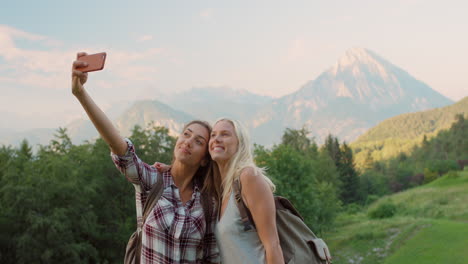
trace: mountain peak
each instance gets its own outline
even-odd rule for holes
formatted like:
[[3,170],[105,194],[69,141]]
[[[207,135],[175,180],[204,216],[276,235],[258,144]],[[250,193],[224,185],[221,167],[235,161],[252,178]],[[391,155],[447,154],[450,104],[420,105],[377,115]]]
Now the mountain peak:
[[411,76],[407,72],[381,57],[374,52],[363,48],[351,48],[341,57],[333,67],[323,73],[316,79],[306,84],[298,91],[290,96],[291,100],[300,100],[305,105],[313,105],[315,110],[326,107],[332,102],[343,99],[347,99],[356,104],[368,106],[373,111],[388,111],[383,109],[395,107],[395,113],[425,110],[429,108],[442,106],[451,103],[451,101],[430,88],[429,86]]
[[374,61],[372,54],[367,49],[363,48],[355,47],[357,48],[351,48],[346,51],[344,56],[343,56],[339,59],[338,64],[346,65],[355,63],[356,61],[361,62]]
[[353,73],[357,74],[361,71],[363,66],[369,70],[369,72],[372,72],[382,76],[387,76],[387,71],[393,67],[393,65],[373,52],[367,49],[363,48],[352,48],[347,50],[344,55],[340,58],[332,69],[331,72],[335,75],[348,69],[352,69]]

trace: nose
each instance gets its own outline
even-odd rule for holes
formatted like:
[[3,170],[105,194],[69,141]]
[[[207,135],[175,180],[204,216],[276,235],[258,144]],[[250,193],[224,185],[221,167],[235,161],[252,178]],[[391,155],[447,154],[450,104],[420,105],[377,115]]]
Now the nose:
[[220,138],[217,134],[212,136],[211,137],[211,138],[214,142],[219,143],[220,142]]
[[190,148],[192,145],[194,139],[192,138],[187,138],[189,139],[185,139],[184,142],[183,142],[186,147]]

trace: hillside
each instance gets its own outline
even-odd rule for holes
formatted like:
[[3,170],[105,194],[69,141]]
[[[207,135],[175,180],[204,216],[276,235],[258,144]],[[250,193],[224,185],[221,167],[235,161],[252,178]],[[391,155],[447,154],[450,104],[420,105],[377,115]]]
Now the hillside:
[[164,101],[174,109],[179,109],[195,117],[212,122],[222,117],[229,117],[244,121],[250,119],[252,114],[258,111],[261,106],[269,103],[273,98],[265,96],[261,96],[244,90],[238,90],[228,87],[198,87],[182,92],[167,96]]
[[436,132],[449,127],[454,121],[455,114],[463,113],[468,114],[468,96],[451,105],[415,113],[409,113],[396,116],[383,121],[359,137],[353,144],[356,144],[384,140],[389,138],[410,139],[426,134]]
[[185,124],[191,120],[196,119],[191,115],[174,109],[168,105],[155,100],[152,101],[148,100],[136,102],[115,120],[116,126],[123,135],[130,135],[133,128],[136,125],[146,128],[151,122],[156,126],[162,126],[168,128],[172,136],[173,135],[177,135],[182,129],[184,124]]
[[456,114],[464,114],[466,118],[468,115],[468,97],[466,97],[455,104],[444,107],[415,113],[404,114],[387,119],[371,129],[361,136],[354,142],[351,145],[355,153],[355,160],[358,167],[362,167],[366,160],[370,155],[374,161],[385,160],[396,156],[401,153],[410,153],[414,147],[421,144],[425,135],[427,140],[435,136],[441,131],[449,128],[455,121]]
[[[451,263],[463,263],[468,257],[466,249],[466,239],[464,235],[468,232],[468,183],[468,171],[456,173],[452,172],[427,185],[381,198],[364,211],[358,213],[341,215],[337,229],[324,236],[334,256],[334,263],[342,264],[353,263],[367,264],[422,263],[426,264]],[[393,217],[381,219],[370,219],[366,213],[389,203],[395,206],[396,210]]]

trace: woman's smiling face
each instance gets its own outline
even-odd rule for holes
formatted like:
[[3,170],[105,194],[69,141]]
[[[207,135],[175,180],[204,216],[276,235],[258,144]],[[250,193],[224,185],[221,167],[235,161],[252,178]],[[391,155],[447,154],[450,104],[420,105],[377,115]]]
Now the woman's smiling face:
[[174,153],[175,159],[180,162],[184,164],[192,166],[201,165],[202,161],[206,156],[209,137],[209,133],[208,129],[201,125],[196,123],[193,123],[186,127],[182,134],[178,138],[175,146]]
[[218,163],[224,163],[230,160],[234,155],[237,151],[238,147],[238,139],[233,124],[230,122],[225,120],[221,120],[214,125],[210,138],[209,143],[209,151],[212,159]]

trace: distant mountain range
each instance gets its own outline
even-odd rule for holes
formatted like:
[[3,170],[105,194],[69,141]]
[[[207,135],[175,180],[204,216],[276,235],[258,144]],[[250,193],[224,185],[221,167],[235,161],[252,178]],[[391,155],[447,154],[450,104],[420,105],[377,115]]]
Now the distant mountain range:
[[[373,52],[365,49],[355,48],[349,50],[333,67],[326,71],[294,93],[275,100],[264,108],[253,118],[254,126],[262,128],[256,131],[266,135],[270,126],[279,129],[266,141],[271,141],[278,138],[284,127],[291,127],[296,128],[306,125],[320,143],[329,133],[338,136],[341,140],[352,141],[368,129],[384,119],[403,113],[419,111],[451,104],[451,100],[438,93],[422,82],[415,79],[406,72],[380,57]],[[258,137],[259,133],[253,133]]]
[[[173,134],[177,134],[184,123],[192,119],[202,119],[212,122],[221,117],[235,118],[244,123],[249,130],[255,143],[267,146],[278,143],[285,128],[300,128],[305,127],[310,130],[312,136],[320,143],[330,132],[341,140],[352,141],[382,120],[404,113],[420,111],[452,104],[451,100],[435,91],[400,68],[392,64],[370,50],[359,48],[354,48],[347,51],[345,55],[332,67],[318,76],[315,80],[308,82],[295,92],[276,99],[226,87],[203,87],[195,88],[183,93],[173,94],[151,101],[138,101],[119,114],[113,119],[123,135],[128,136],[131,128],[137,124],[144,127],[151,121],[159,125],[168,127]],[[67,126],[71,138],[77,143],[85,139],[93,139],[98,135],[88,120],[78,120]],[[42,138],[39,143],[43,144],[46,139]],[[10,142],[16,140],[10,137]]]

